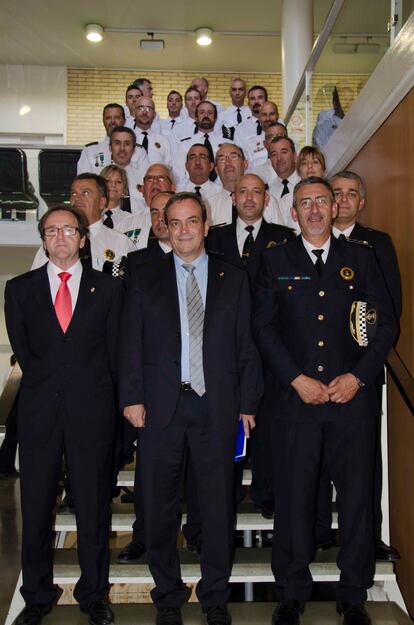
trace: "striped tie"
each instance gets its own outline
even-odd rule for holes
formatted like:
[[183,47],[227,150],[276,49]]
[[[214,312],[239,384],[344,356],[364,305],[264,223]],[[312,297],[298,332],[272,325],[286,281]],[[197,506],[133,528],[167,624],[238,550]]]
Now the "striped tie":
[[196,278],[194,275],[194,266],[190,264],[182,264],[183,268],[188,271],[188,275],[186,283],[186,298],[190,339],[189,344],[190,378],[191,385],[194,391],[201,397],[205,392],[205,385],[203,367],[203,336],[204,314],[204,308],[200,292]]

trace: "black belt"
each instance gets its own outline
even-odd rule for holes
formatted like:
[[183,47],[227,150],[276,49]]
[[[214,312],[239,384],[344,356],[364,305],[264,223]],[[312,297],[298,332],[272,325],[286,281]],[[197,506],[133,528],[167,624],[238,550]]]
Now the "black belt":
[[191,383],[189,382],[184,381],[180,383],[180,390],[183,391],[191,391],[195,390],[191,387]]

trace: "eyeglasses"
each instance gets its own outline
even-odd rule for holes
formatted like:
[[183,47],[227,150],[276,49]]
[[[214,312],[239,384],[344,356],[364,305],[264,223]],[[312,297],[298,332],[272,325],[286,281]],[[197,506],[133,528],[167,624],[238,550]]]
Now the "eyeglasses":
[[53,237],[58,235],[59,231],[61,231],[62,232],[64,236],[74,236],[78,231],[79,233],[79,228],[68,226],[65,226],[61,227],[49,227],[44,230],[44,236],[49,237]]
[[328,198],[321,196],[320,196],[313,199],[314,198],[303,198],[303,199],[299,201],[299,206],[304,209],[308,209],[309,208],[314,204],[315,204],[319,207],[326,207],[329,203],[329,202]]
[[153,183],[157,181],[161,183],[168,182],[166,181],[171,182],[171,180],[168,176],[162,175],[148,175],[144,176],[144,182],[151,183]]
[[234,162],[237,160],[242,158],[240,154],[234,152],[226,155],[220,155],[216,157],[216,162],[219,164],[223,164],[228,160],[232,162]]
[[138,110],[142,112],[147,112],[147,113],[155,110],[154,107],[152,107],[148,105],[139,105],[135,108]]

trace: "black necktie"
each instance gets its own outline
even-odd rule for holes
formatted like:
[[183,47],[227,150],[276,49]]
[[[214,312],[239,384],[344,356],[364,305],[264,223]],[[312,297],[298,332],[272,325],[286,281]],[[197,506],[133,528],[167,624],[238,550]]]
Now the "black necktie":
[[282,197],[290,192],[289,189],[288,183],[289,183],[288,179],[282,179],[283,189],[280,197]]
[[195,194],[199,196],[200,197],[201,197],[201,193],[200,191],[201,187],[200,186],[196,186],[194,187],[195,191]]
[[254,225],[250,225],[245,227],[245,229],[248,233],[248,234],[244,242],[242,253],[242,260],[243,264],[246,264],[248,260],[250,254],[250,250],[254,242],[254,238],[252,233],[254,229]]
[[197,134],[198,132],[198,127],[197,122],[194,122],[194,130],[193,134]]
[[242,118],[240,108],[237,108],[237,123],[240,124],[242,120]]
[[[214,154],[212,146],[209,139],[208,133],[204,133],[204,143],[205,147],[207,147],[209,154],[209,159],[211,163],[214,163]],[[209,179],[214,182],[215,181],[217,177],[217,173],[213,167],[213,169],[209,175]]]
[[171,129],[173,129],[174,125],[176,122],[176,120],[175,119],[171,119]]
[[142,143],[142,146],[148,154],[148,133],[145,131],[142,133],[144,136]]
[[338,237],[339,240],[346,241],[347,239],[347,238],[342,232]]
[[105,220],[104,218],[103,224],[107,227],[113,229],[114,225],[112,217],[112,212],[109,208],[108,210],[106,210],[104,214],[106,215]]
[[321,276],[323,272],[324,264],[324,263],[322,259],[322,255],[324,251],[323,249],[313,249],[312,252],[317,258],[315,265],[315,267],[319,276]]
[[256,121],[257,127],[256,134],[259,135],[263,134],[262,133],[262,129],[263,130],[259,120]]
[[79,257],[82,263],[83,267],[90,268],[92,268],[92,263],[91,248],[90,241],[88,237],[86,237],[84,247],[79,249]]

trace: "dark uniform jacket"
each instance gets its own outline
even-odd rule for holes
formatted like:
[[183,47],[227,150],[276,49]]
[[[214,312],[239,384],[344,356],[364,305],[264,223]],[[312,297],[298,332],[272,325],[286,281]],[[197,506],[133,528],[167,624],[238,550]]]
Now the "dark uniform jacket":
[[[261,257],[263,250],[270,248],[280,243],[294,238],[295,236],[292,230],[284,226],[268,223],[263,218],[262,223],[256,238],[250,249],[249,256],[245,265],[249,276],[250,282],[253,285],[260,266]],[[207,241],[207,247],[210,252],[222,257],[226,261],[240,267],[244,267],[239,251],[237,241],[237,226],[235,221],[234,223],[221,227],[213,228],[210,232]]]
[[[311,415],[319,419],[350,417],[360,418],[379,409],[374,381],[386,358],[394,340],[396,329],[396,322],[390,298],[373,250],[367,245],[331,238],[330,252],[320,278],[299,236],[295,240],[266,251],[263,255],[262,269],[256,281],[256,292],[253,316],[253,326],[266,371],[269,400],[273,405],[273,413],[278,418],[306,419]],[[306,405],[290,384],[301,373],[328,383],[337,376],[348,372],[352,373],[367,385],[347,404],[328,403],[321,406]],[[351,305],[354,300],[367,301],[375,306],[378,314],[378,323],[375,338],[367,347],[359,347],[351,335],[349,324]]]
[[369,242],[373,248],[392,300],[396,317],[399,319],[401,315],[402,304],[401,281],[398,262],[393,244],[388,234],[374,229],[362,226],[357,222],[354,227],[349,238]]

